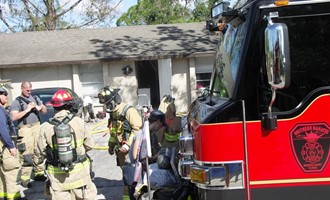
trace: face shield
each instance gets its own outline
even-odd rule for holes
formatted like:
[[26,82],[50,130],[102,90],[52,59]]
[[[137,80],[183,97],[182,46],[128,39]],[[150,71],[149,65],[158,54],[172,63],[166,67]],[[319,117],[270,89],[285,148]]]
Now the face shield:
[[108,113],[114,112],[113,111],[115,107],[115,102],[113,101],[111,101],[106,104],[105,105],[105,111]]
[[105,96],[100,93],[98,95],[100,105],[101,104],[105,104]]

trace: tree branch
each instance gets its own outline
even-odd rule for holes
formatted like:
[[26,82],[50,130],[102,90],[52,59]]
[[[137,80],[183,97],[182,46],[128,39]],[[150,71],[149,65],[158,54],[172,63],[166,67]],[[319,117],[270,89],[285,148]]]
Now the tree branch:
[[[64,7],[70,3],[70,0],[68,1],[67,1],[60,7]],[[57,3],[60,5],[60,2]]]
[[46,14],[42,12],[34,3],[29,0],[25,0],[31,5],[33,5],[31,6],[37,10],[37,11],[43,15],[44,15]]
[[119,5],[122,1],[123,0],[121,0],[109,11],[111,12],[115,10]]
[[3,17],[2,9],[0,6],[0,19],[11,32],[15,33],[16,32],[14,28],[10,26],[6,19]]
[[36,21],[35,17],[32,13],[32,12],[29,7],[28,2],[28,0],[22,0],[26,10],[30,19],[32,23],[32,26],[35,27],[36,25]]
[[76,27],[76,28],[80,28],[88,25],[96,21],[97,19],[98,18],[93,18],[95,19],[92,19],[87,22]]
[[67,9],[62,11],[62,12],[57,15],[56,14],[56,19],[60,18],[62,16],[71,10],[79,4],[82,0],[78,0],[77,2],[72,5]]

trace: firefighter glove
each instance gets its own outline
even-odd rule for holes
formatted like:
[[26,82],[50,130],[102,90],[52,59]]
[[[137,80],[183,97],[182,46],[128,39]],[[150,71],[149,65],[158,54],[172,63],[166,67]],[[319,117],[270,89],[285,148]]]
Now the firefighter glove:
[[22,166],[33,166],[34,164],[32,156],[32,154],[27,154],[29,155],[23,155],[23,162]]
[[108,151],[110,155],[113,155],[115,153],[115,149],[116,143],[110,142],[109,140],[108,145]]

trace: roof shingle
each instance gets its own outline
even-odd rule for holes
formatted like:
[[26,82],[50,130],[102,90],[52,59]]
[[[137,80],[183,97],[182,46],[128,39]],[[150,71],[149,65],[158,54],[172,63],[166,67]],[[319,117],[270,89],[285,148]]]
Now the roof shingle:
[[118,27],[103,29],[76,29],[57,31],[33,32],[29,32],[5,34],[0,34],[0,42],[1,46],[0,51],[0,68],[12,66],[24,66],[45,64],[76,63],[83,63],[99,61],[103,61],[151,59],[175,57],[183,57],[198,53],[214,52],[216,48],[217,37],[210,33],[205,27],[205,23],[184,23],[180,24],[156,25],[134,26]]

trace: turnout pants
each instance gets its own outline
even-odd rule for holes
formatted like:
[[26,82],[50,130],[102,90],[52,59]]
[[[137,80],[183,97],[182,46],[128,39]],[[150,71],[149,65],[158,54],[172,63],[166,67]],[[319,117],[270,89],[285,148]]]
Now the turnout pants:
[[[20,154],[20,162],[22,166],[20,180],[23,181],[29,181],[31,177],[32,170],[34,170],[34,176],[43,175],[43,164],[37,165],[39,166],[34,166],[33,161],[33,157],[35,146],[36,146],[39,135],[40,129],[40,123],[36,123],[34,124],[21,126],[18,132],[18,147]],[[21,148],[22,146],[25,147],[25,150]]]
[[94,200],[97,195],[97,190],[95,184],[91,181],[90,183],[85,186],[76,189],[60,191],[58,190],[53,190],[51,186],[50,186],[49,190],[51,195],[51,199],[54,200],[58,200],[65,199],[67,200],[72,199],[73,196],[75,196],[75,199],[80,200]]
[[[0,179],[1,177],[0,186],[0,199],[3,199],[12,200],[20,197],[20,187],[17,180],[18,178],[18,174],[20,169],[20,165],[18,156],[15,157],[11,155],[9,149],[7,148],[3,148],[1,149],[2,153],[2,159],[0,163]],[[2,147],[3,146],[2,142],[0,142],[0,146]]]

